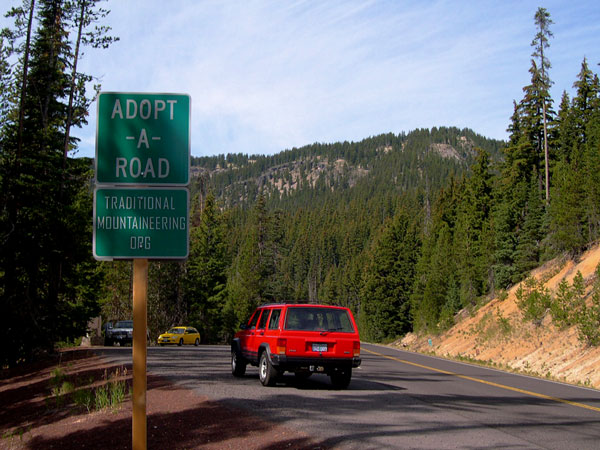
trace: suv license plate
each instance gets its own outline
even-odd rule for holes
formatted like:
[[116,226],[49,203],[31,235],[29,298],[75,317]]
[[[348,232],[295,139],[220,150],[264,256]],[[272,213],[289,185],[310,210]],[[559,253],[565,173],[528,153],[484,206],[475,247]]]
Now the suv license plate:
[[327,352],[328,349],[327,344],[321,343],[314,343],[313,342],[312,347],[313,352]]

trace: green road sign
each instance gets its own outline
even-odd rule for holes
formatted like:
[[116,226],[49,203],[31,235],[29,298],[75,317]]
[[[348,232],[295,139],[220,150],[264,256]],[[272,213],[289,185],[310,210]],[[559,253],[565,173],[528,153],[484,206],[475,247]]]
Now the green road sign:
[[142,258],[155,259],[184,259],[188,257],[189,218],[188,213],[189,196],[187,188],[123,188],[97,187],[94,193],[94,217],[93,250],[94,257],[99,260]]
[[191,100],[189,95],[181,94],[128,93],[103,92],[99,94],[98,101],[96,144],[96,182],[100,184],[123,185],[187,185],[189,181],[190,153],[190,120]]

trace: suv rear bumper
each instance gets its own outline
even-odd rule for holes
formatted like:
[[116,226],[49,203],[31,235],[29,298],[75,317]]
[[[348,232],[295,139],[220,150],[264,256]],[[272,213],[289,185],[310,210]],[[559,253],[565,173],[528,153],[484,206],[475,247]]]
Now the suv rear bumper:
[[309,371],[315,371],[310,368],[319,368],[319,371],[327,372],[336,369],[354,368],[359,367],[362,361],[360,357],[346,358],[317,358],[295,357],[291,357],[284,355],[271,354],[270,355],[271,363],[280,370],[291,371],[300,371],[304,370]]

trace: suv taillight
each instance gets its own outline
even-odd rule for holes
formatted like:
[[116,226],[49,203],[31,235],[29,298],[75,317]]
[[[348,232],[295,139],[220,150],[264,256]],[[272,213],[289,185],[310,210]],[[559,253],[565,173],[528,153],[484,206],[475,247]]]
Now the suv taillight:
[[285,355],[286,353],[287,339],[282,338],[278,338],[277,340],[276,347],[276,353],[280,355]]
[[356,357],[360,356],[360,341],[355,341],[353,344],[353,353],[354,357]]

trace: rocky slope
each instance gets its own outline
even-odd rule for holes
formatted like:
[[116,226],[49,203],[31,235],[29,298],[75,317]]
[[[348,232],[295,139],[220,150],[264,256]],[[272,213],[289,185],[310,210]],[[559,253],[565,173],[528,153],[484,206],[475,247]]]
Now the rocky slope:
[[[443,334],[435,336],[410,334],[392,345],[414,351],[431,353],[439,356],[477,361],[507,370],[512,370],[556,380],[600,389],[600,347],[591,347],[579,341],[577,327],[573,326],[562,330],[554,325],[549,311],[539,326],[523,320],[523,314],[517,305],[516,292],[519,286],[515,285],[504,297],[496,298],[471,313],[465,310],[458,315],[455,326]],[[566,279],[570,283],[579,270],[583,274],[588,295],[595,280],[595,270],[600,262],[600,245],[596,245],[577,260],[553,260],[530,274],[537,279],[544,281],[545,286],[554,293],[562,279]]]

